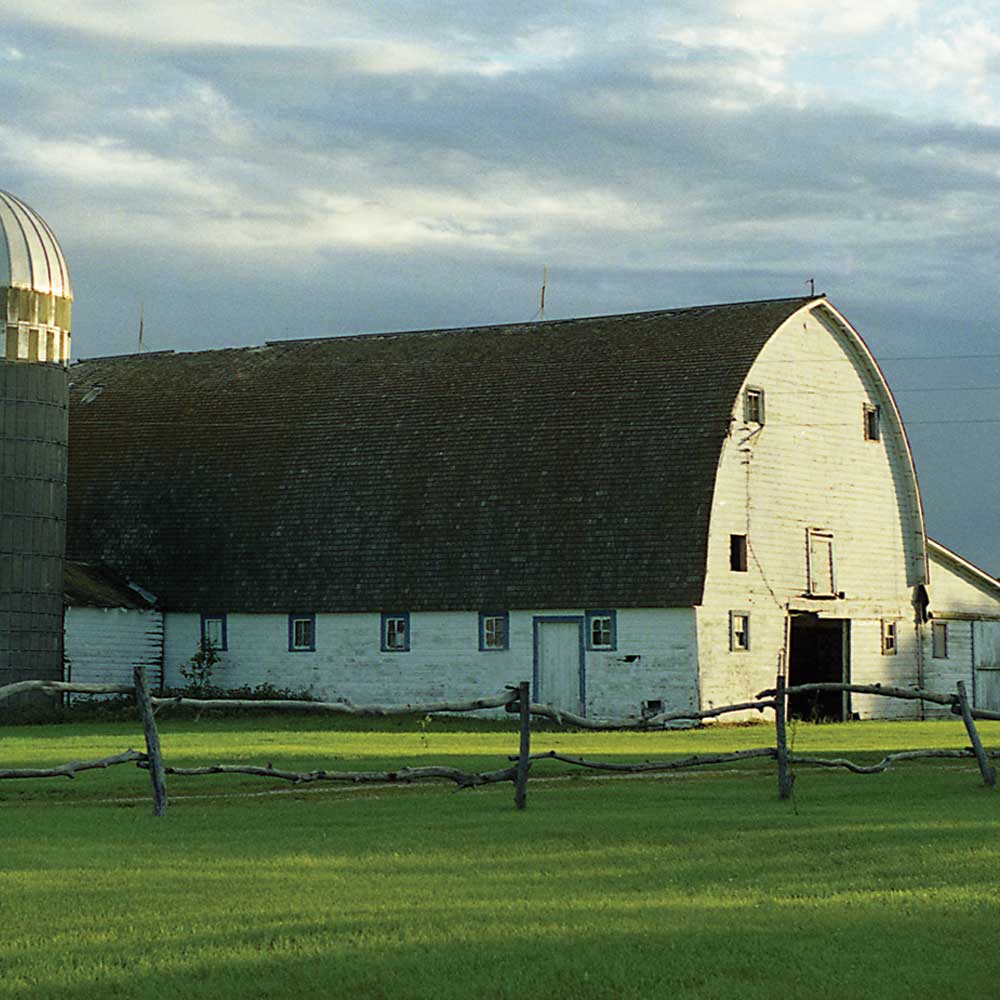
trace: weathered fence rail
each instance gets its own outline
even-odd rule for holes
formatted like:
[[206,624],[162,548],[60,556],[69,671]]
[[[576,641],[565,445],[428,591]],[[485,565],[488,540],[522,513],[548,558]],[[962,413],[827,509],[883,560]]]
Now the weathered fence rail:
[[[162,817],[167,812],[166,776],[240,774],[298,783],[329,782],[360,784],[411,783],[426,780],[448,780],[460,789],[510,781],[514,784],[516,809],[525,809],[528,774],[534,763],[547,759],[596,771],[641,774],[739,762],[757,758],[776,760],[779,798],[790,798],[794,780],[792,766],[846,769],[857,774],[883,773],[895,763],[925,758],[976,759],[985,785],[995,787],[998,774],[989,761],[1000,757],[999,751],[986,751],[976,728],[974,719],[1000,719],[1000,712],[971,708],[961,681],[955,694],[871,685],[822,683],[788,686],[779,672],[775,688],[761,692],[754,701],[694,712],[661,713],[650,718],[627,723],[595,720],[529,702],[529,685],[526,681],[495,695],[459,702],[448,701],[388,706],[329,702],[152,697],[146,687],[144,667],[135,667],[134,685],[108,685],[38,680],[24,681],[0,687],[0,701],[25,692],[132,695],[135,699],[144,728],[146,753],[132,749],[93,761],[73,761],[50,768],[0,769],[0,779],[63,777],[73,778],[79,772],[130,762],[150,772],[154,814]],[[520,752],[509,757],[514,766],[474,773],[441,764],[376,771],[315,770],[303,772],[286,770],[268,765],[220,764],[188,768],[167,766],[162,759],[154,710],[182,706],[205,710],[225,708],[316,712],[369,717],[470,712],[502,707],[520,716]],[[785,722],[789,695],[812,691],[845,691],[947,705],[962,718],[971,742],[970,748],[908,751],[889,754],[875,764],[862,764],[842,758],[829,759],[794,754],[789,749]],[[531,753],[531,717],[536,716],[585,729],[660,729],[679,721],[698,721],[737,712],[774,710],[775,714],[775,746],[715,754],[700,754],[674,760],[625,763],[591,760],[554,751]]]

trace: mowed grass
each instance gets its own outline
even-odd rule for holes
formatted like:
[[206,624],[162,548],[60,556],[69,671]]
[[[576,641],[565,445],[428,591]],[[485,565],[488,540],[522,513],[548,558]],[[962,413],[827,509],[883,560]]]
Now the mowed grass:
[[[1000,908],[1000,794],[983,789],[973,763],[931,760],[872,777],[800,769],[792,803],[778,801],[773,766],[765,762],[641,779],[541,778],[568,773],[550,762],[535,766],[525,813],[514,811],[510,785],[453,794],[446,785],[315,791],[316,785],[253,799],[233,792],[270,790],[274,782],[248,778],[169,778],[172,806],[163,821],[150,816],[147,775],[128,766],[62,780],[0,783],[0,995],[34,997],[737,997],[995,997],[1000,974],[996,937]],[[502,725],[388,720],[368,728],[313,719],[162,721],[161,734],[168,762],[182,764],[242,761],[287,767],[365,769],[433,761],[474,769],[501,766],[517,735]],[[621,760],[659,758],[771,744],[770,726],[658,734],[537,732],[534,746]],[[966,745],[960,722],[798,726],[796,751],[870,759],[894,749]],[[10,727],[0,735],[0,766],[26,766],[99,756],[138,743],[137,725]],[[1000,725],[982,725],[987,746],[1000,746]]]

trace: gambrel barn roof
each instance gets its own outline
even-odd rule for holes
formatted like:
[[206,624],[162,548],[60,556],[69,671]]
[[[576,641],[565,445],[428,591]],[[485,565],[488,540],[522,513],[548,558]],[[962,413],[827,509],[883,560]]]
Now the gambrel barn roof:
[[167,610],[267,612],[689,606],[701,603],[714,476],[735,400],[757,353],[780,324],[812,299],[794,298],[591,318],[478,328],[275,342],[252,348],[136,355],[83,361],[71,370],[68,557],[104,564],[143,583]]

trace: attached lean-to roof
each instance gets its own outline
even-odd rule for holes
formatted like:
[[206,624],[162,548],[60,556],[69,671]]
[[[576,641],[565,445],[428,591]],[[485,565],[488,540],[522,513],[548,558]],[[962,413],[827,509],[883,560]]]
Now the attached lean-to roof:
[[255,348],[86,360],[73,367],[70,422],[68,556],[106,563],[153,591],[165,610],[251,612],[692,606],[701,601],[709,518],[716,470],[734,399],[755,357],[776,328],[809,300],[797,298],[509,326],[277,342]]
[[66,560],[64,564],[64,605],[76,607],[139,609],[145,610],[155,607],[155,602],[147,595],[104,567]]

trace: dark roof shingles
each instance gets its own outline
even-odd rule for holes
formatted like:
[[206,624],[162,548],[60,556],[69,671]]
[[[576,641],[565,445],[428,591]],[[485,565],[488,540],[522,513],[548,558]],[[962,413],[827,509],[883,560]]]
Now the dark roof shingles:
[[[671,311],[499,327],[273,343],[257,348],[97,359],[80,363],[72,370],[68,536],[70,557],[104,562],[147,586],[169,610],[312,611],[687,606],[700,603],[715,471],[733,400],[759,350],[780,323],[809,300],[787,299]],[[80,400],[96,384],[104,390],[89,403]]]

